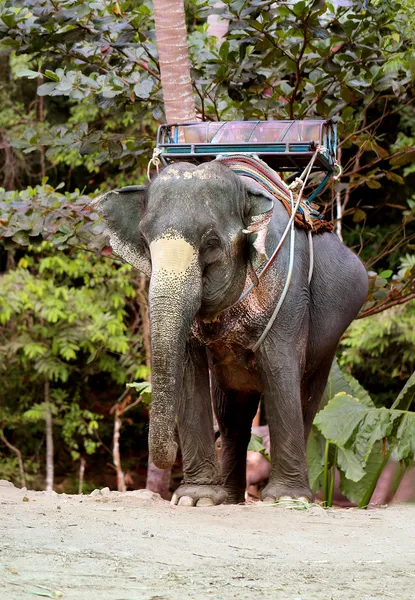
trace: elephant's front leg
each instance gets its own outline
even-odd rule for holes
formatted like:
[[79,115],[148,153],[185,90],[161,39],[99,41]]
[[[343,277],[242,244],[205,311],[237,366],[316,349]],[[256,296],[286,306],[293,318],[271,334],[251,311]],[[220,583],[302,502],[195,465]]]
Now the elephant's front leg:
[[257,352],[257,359],[262,372],[263,388],[265,408],[270,431],[271,463],[269,482],[262,492],[261,499],[266,502],[273,502],[285,497],[306,499],[312,501],[314,496],[309,486],[304,437],[304,430],[301,400],[301,391],[300,362],[297,356],[287,348],[266,339]]
[[193,340],[187,348],[184,376],[183,394],[179,400],[177,412],[179,433],[183,462],[184,478],[182,483],[173,496],[171,503],[187,506],[206,506],[220,504],[226,502],[227,494],[221,485],[220,471],[216,453],[210,392],[208,364],[205,349]]

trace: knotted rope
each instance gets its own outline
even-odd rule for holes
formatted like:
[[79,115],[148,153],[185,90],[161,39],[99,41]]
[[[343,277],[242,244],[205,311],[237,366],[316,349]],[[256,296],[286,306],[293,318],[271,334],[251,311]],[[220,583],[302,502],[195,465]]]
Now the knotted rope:
[[161,149],[157,147],[153,148],[153,153],[152,157],[149,162],[147,168],[147,176],[149,181],[151,181],[151,176],[150,169],[151,171],[151,166],[154,165],[156,169],[158,175],[161,165],[162,167],[162,163],[160,157],[162,153]]

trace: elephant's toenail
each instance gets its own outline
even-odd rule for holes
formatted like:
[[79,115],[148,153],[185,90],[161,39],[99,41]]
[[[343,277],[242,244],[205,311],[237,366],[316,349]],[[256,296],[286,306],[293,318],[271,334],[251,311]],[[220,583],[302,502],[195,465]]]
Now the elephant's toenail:
[[171,505],[177,505],[178,503],[178,498],[176,494],[173,494],[173,495],[170,502]]
[[308,504],[312,501],[310,499],[304,496],[300,496],[298,499],[298,500]]
[[286,495],[284,496],[280,496],[282,497],[278,498],[278,501],[293,501],[293,497]]
[[179,506],[193,506],[194,504],[194,499],[188,496],[184,496],[182,497],[181,497],[178,503]]
[[275,499],[272,497],[266,497],[263,501],[264,504],[273,504],[275,503]]
[[214,502],[209,498],[202,498],[197,501],[196,506],[200,507],[207,506],[213,506],[214,504]]

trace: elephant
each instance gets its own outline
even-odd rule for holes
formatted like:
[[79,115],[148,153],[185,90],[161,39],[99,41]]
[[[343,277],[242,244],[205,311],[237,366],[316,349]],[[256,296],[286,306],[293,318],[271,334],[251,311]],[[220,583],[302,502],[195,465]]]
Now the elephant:
[[[149,451],[156,466],[165,470],[174,464],[177,452],[176,431],[177,426],[183,462],[183,481],[171,500],[173,505],[201,506],[243,502],[246,484],[246,458],[252,421],[262,396],[269,428],[272,460],[268,483],[262,493],[262,501],[272,503],[286,497],[313,500],[306,464],[306,442],[325,386],[340,337],[363,305],[368,291],[368,276],[359,258],[343,245],[336,234],[327,232],[313,235],[314,270],[309,284],[310,245],[306,230],[296,229],[293,276],[286,298],[268,334],[257,349],[252,350],[268,323],[285,283],[289,259],[288,243],[284,245],[268,272],[242,301],[237,301],[248,284],[256,279],[256,271],[276,246],[290,218],[285,207],[216,159],[197,165],[179,161],[164,167],[148,186],[132,186],[106,193],[94,201],[97,210],[103,217],[113,252],[150,277],[149,296],[152,378],[152,400],[149,433]],[[216,455],[212,405],[219,425],[222,447],[221,468]]]

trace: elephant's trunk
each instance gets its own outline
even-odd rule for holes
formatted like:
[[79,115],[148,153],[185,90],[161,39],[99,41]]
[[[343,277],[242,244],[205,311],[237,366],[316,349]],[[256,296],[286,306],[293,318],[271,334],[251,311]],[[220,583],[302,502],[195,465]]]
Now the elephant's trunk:
[[150,422],[149,445],[150,453],[154,464],[160,468],[170,468],[176,459],[177,445],[174,439],[177,401],[182,391],[186,344],[193,319],[200,305],[201,293],[201,277],[196,252],[192,246],[177,234],[173,232],[151,243],[150,248],[152,263],[152,274],[150,283],[149,300],[151,331],[152,371],[152,401]]

